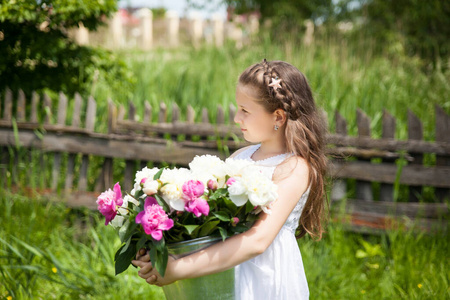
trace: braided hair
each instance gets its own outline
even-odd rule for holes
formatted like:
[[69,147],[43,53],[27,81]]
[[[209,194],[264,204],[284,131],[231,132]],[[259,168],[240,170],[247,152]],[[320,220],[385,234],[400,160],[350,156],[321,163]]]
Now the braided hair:
[[325,144],[326,123],[316,107],[312,92],[305,76],[295,67],[283,61],[268,61],[264,59],[261,63],[255,64],[247,68],[239,77],[239,84],[252,87],[256,93],[257,97],[267,112],[271,113],[278,109],[285,111],[287,119],[285,133],[286,147],[287,151],[306,160],[309,168],[309,177],[310,193],[300,218],[296,236],[300,238],[308,233],[314,238],[321,239],[323,231],[322,223],[325,212],[326,195],[325,188],[325,176],[327,165],[327,159],[324,152]]

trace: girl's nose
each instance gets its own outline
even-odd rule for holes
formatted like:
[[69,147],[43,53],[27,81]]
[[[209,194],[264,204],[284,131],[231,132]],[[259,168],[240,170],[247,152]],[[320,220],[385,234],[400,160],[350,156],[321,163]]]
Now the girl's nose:
[[240,114],[239,110],[238,110],[235,115],[234,118],[234,122],[240,124]]

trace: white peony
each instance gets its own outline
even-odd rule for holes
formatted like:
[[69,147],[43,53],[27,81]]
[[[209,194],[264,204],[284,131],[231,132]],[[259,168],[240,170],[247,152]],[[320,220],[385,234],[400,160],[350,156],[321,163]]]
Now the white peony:
[[161,175],[160,179],[165,185],[160,189],[163,198],[169,206],[178,211],[183,211],[185,203],[182,192],[182,187],[184,183],[192,178],[192,174],[189,169],[183,168],[176,168],[172,169],[164,169]]
[[210,155],[203,155],[201,156],[197,156],[189,163],[189,167],[196,179],[202,181],[206,186],[208,179],[215,179],[219,183],[219,187],[222,187],[225,183],[225,176],[227,175],[225,167],[225,163],[219,157]]
[[157,180],[151,180],[149,179],[145,181],[145,182],[142,189],[145,194],[149,196],[153,195],[153,194],[157,193],[159,186],[159,184]]
[[242,179],[238,177],[235,177],[235,180],[228,188],[230,199],[237,207],[242,206],[247,202],[248,198],[247,193],[247,189]]
[[256,164],[252,161],[239,159],[229,158],[225,160],[225,171],[228,176],[232,177],[236,177],[241,175],[244,169],[248,168],[247,167],[255,165]]
[[125,219],[124,216],[128,215],[129,214],[128,207],[128,203],[132,203],[136,205],[137,206],[139,206],[139,202],[135,199],[129,195],[125,195],[123,198],[123,202],[121,206],[118,209],[118,213],[114,219],[109,224],[115,228],[119,228],[122,227]]
[[134,186],[131,192],[132,195],[136,195],[137,192],[141,190],[142,190],[141,183],[142,179],[146,179],[153,180],[154,175],[160,170],[158,168],[154,168],[150,169],[146,167],[145,166],[142,170],[137,172],[135,176],[135,179]]
[[259,206],[268,214],[271,203],[275,201],[278,197],[277,190],[277,185],[271,180],[266,171],[266,168],[262,167],[255,166],[250,168],[245,169],[242,175],[243,180],[245,183],[247,189],[247,193],[249,201],[255,206]]
[[110,225],[114,228],[118,228],[122,227],[125,219],[123,216],[117,215],[116,215],[114,219],[110,222]]
[[180,211],[184,211],[185,201],[184,201],[182,192],[181,187],[175,184],[171,183],[163,186],[161,189],[162,196],[163,198],[169,206],[176,210]]
[[139,206],[139,201],[134,198],[133,197],[129,195],[125,195],[123,198],[123,205],[121,206],[126,207],[128,207],[128,203],[133,203],[134,205]]

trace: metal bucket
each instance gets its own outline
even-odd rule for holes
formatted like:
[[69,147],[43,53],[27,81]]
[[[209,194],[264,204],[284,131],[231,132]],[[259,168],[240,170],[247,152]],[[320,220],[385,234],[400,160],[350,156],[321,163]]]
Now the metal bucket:
[[[232,269],[219,273],[196,278],[181,280],[169,285],[162,287],[167,300],[198,300],[207,299],[230,300],[234,299],[234,267]],[[196,239],[168,245],[169,255],[173,256],[176,259],[189,255],[214,244],[222,240],[220,237],[204,237]]]

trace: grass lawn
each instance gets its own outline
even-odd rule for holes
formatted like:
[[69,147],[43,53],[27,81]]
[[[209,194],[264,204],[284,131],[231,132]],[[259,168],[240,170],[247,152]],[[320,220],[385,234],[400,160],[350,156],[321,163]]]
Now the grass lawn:
[[[3,190],[0,194],[0,224],[0,299],[127,299],[165,299],[161,289],[148,285],[137,276],[137,271],[132,267],[120,276],[114,277],[113,255],[120,243],[113,228],[104,225],[103,218],[96,213],[85,209],[74,209],[38,196],[30,198]],[[331,223],[323,239],[317,242],[305,237],[299,241],[312,299],[446,299],[450,298],[449,277],[450,262],[448,258],[449,235],[439,234],[431,236],[409,232],[390,232],[380,236],[372,236],[346,232],[337,224]]]

